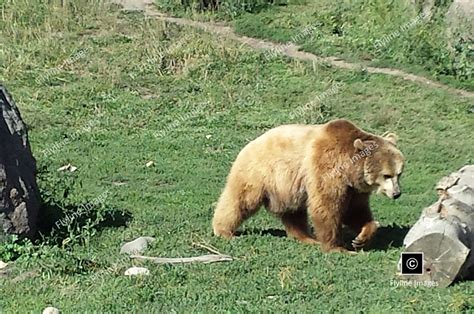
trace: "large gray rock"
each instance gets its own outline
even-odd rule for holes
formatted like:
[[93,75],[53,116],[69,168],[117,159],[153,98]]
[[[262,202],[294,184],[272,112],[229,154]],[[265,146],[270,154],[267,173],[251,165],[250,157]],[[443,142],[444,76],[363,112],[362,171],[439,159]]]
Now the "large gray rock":
[[[446,14],[446,21],[448,26],[447,31],[448,38],[451,42],[457,39],[461,39],[464,41],[472,43],[474,40],[474,0],[454,0]],[[472,49],[474,49],[471,45]]]
[[[444,18],[446,26],[446,37],[448,46],[452,48],[457,42],[466,42],[470,43],[470,49],[474,49],[474,0],[453,0],[444,14]],[[415,9],[419,10],[430,20],[438,9],[441,9],[435,0],[409,0]]]
[[36,181],[36,163],[30,148],[26,127],[22,120],[18,109],[4,86],[0,84],[0,228],[0,242],[3,240],[6,234],[15,234],[21,237],[33,237],[36,232],[37,228],[36,224],[39,210],[39,193]]

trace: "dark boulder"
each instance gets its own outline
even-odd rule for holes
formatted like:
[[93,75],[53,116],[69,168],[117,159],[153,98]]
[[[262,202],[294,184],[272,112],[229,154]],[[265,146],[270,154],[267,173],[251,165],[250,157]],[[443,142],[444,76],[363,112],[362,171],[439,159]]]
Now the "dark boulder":
[[4,239],[6,234],[15,234],[21,237],[33,237],[38,229],[36,225],[40,206],[39,199],[39,193],[36,181],[36,162],[32,154],[28,140],[28,136],[26,127],[14,102],[4,86],[0,84],[0,228],[0,242]]

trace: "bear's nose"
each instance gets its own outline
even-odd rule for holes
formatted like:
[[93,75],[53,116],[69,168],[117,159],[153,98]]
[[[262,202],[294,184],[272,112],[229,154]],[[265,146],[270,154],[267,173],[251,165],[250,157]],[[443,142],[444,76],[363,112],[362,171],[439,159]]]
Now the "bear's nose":
[[393,194],[393,199],[397,199],[401,196],[401,192],[400,192]]

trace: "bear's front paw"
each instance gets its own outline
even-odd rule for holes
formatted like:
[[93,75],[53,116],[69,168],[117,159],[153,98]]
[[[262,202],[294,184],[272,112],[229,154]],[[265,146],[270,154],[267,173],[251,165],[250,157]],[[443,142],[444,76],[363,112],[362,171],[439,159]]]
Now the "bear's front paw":
[[359,250],[363,248],[367,243],[367,239],[363,238],[362,238],[358,236],[352,241],[352,245],[354,249]]
[[368,243],[373,237],[377,230],[378,226],[379,223],[375,221],[370,221],[363,226],[360,233],[357,236],[352,242],[352,246],[357,250],[359,250],[363,247],[367,245]]

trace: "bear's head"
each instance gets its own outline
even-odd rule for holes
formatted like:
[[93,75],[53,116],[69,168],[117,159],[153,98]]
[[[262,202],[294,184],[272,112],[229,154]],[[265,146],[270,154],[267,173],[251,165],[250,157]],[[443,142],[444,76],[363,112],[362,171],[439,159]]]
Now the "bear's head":
[[382,193],[392,199],[397,199],[401,194],[399,180],[403,170],[404,164],[404,155],[396,148],[397,137],[394,133],[390,133],[382,137],[377,137],[369,140],[355,139],[354,146],[356,150],[356,155],[364,157],[363,172],[363,185],[368,187],[369,190],[377,190],[378,193]]

